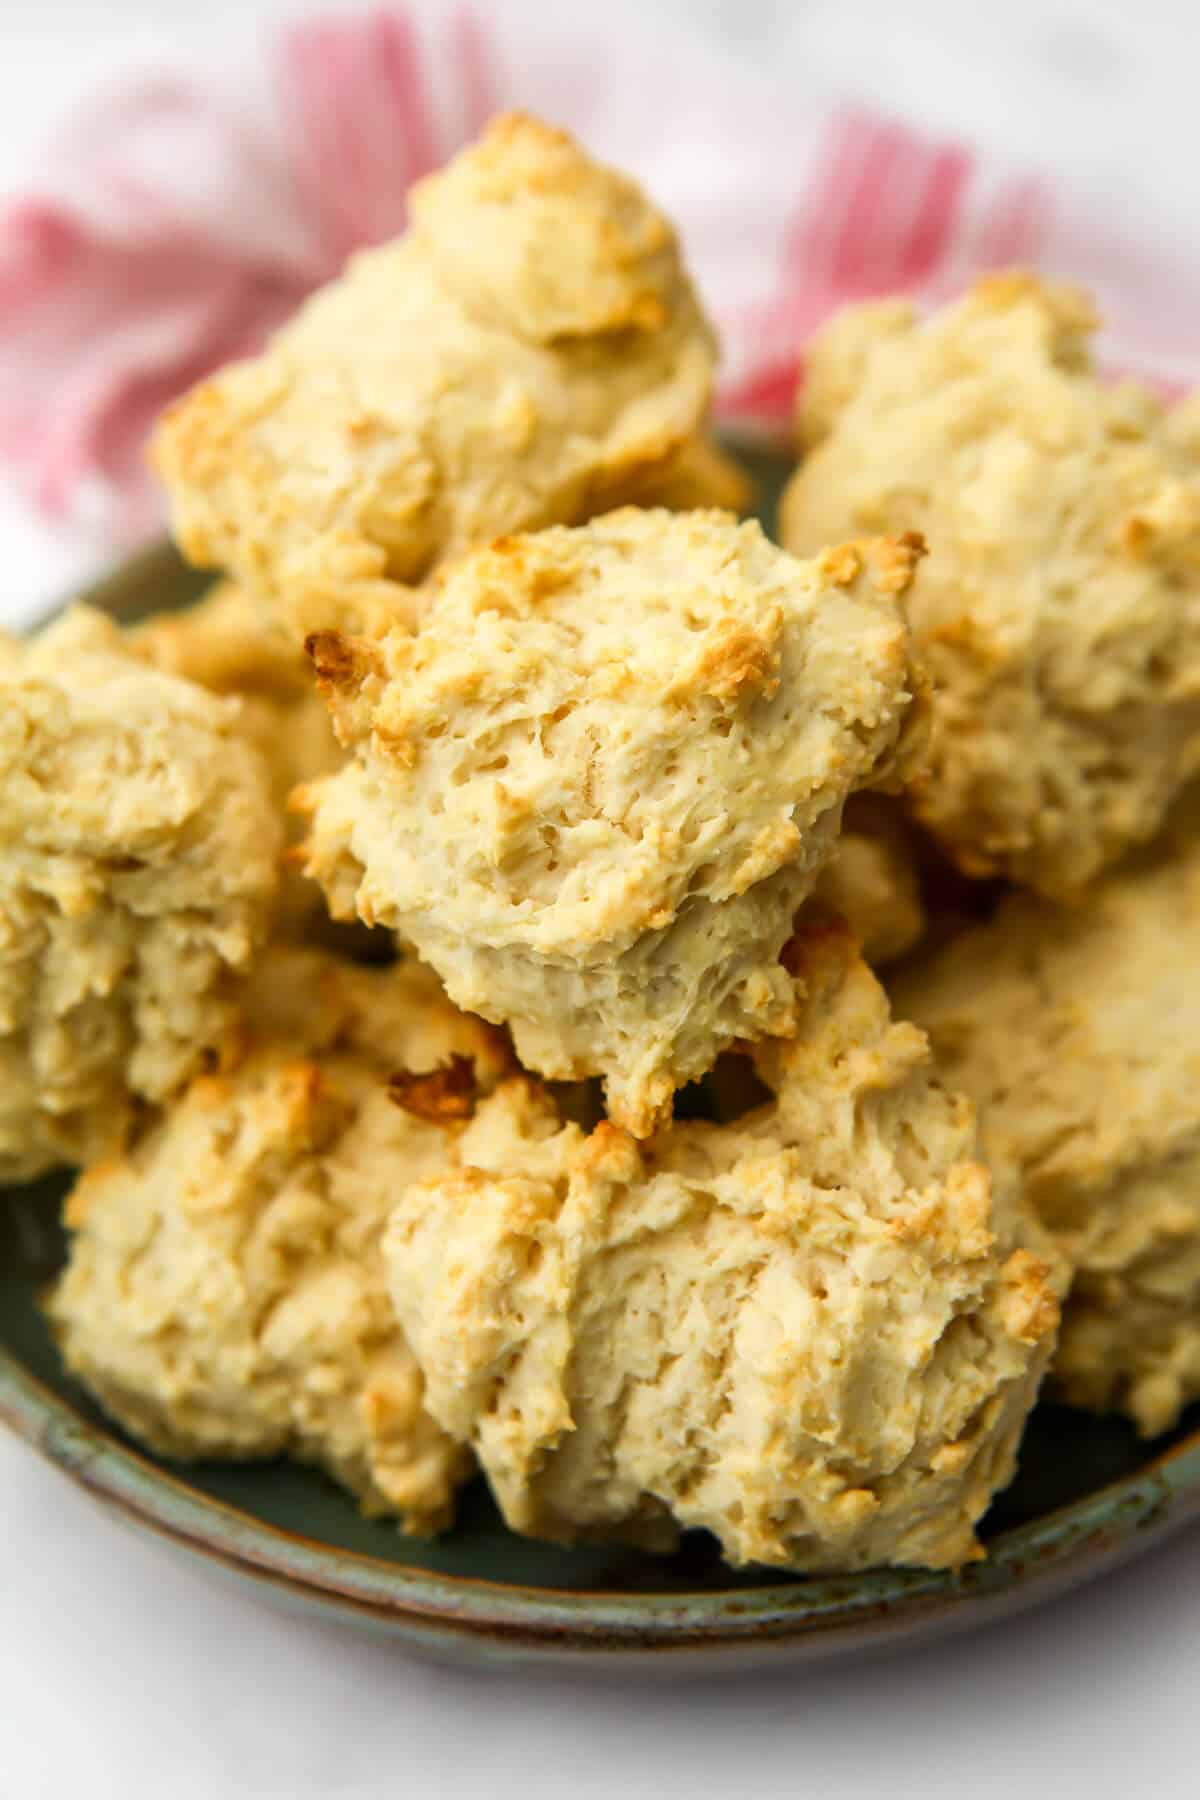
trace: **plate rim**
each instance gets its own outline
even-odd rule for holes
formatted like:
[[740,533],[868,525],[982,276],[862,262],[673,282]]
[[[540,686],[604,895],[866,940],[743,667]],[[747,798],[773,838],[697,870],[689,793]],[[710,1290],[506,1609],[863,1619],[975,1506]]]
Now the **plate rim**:
[[1032,1606],[1069,1587],[1093,1561],[1116,1567],[1200,1515],[1200,1427],[1136,1471],[992,1539],[986,1560],[957,1573],[895,1570],[787,1580],[751,1588],[676,1592],[572,1590],[421,1570],[294,1533],[206,1493],[187,1480],[186,1464],[174,1470],[126,1445],[104,1426],[91,1422],[4,1347],[0,1352],[0,1420],[71,1481],[111,1511],[230,1573],[341,1612],[363,1616],[418,1638],[491,1641],[527,1652],[630,1654],[744,1649],[758,1642],[823,1655],[911,1638],[934,1621],[947,1631]]

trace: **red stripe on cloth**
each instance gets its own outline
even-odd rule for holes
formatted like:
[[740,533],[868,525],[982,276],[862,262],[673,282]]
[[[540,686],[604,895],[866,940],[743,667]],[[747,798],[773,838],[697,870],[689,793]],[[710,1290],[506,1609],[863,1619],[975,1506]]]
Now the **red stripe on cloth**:
[[936,276],[959,229],[964,201],[974,167],[974,158],[961,146],[946,146],[937,151],[911,228],[906,254],[905,284],[923,284]]
[[874,136],[874,123],[856,111],[841,110],[830,121],[817,154],[815,169],[783,234],[783,248],[772,296],[745,311],[738,321],[740,339],[762,344],[762,355],[755,374],[738,382],[736,392],[774,393],[780,383],[774,369],[784,364],[795,373],[795,346],[801,343],[843,297],[838,281],[835,259],[849,208],[857,190],[864,160]]
[[323,242],[335,269],[355,248],[391,237],[405,227],[407,187],[440,162],[440,147],[417,35],[410,18],[401,10],[379,10],[358,21],[316,21],[288,31],[282,40],[279,63],[290,161],[307,209],[321,222]]
[[971,151],[957,144],[933,144],[896,122],[852,111],[835,116],[818,156],[815,171],[786,230],[775,295],[739,320],[743,336],[761,344],[761,354],[735,383],[721,390],[719,410],[774,426],[789,419],[801,370],[800,345],[840,305],[928,284],[955,247],[974,167]]
[[339,138],[328,105],[330,91],[328,26],[303,25],[283,33],[280,43],[277,72],[288,165],[299,194],[301,208],[319,221],[319,233],[327,264],[326,273],[333,274],[353,246],[339,195]]
[[[336,24],[331,23],[322,30],[319,98],[334,147],[337,190],[335,206],[341,216],[346,254],[361,242],[369,229],[369,191],[370,175],[362,132],[363,95],[359,87],[358,44]],[[351,94],[357,99],[353,105],[346,102]]]
[[338,65],[338,105],[353,140],[357,179],[354,191],[343,196],[349,232],[357,243],[377,243],[402,231],[407,216],[406,191],[412,176],[410,149],[404,135],[402,108],[395,103],[388,84],[386,35],[376,14],[364,19],[361,31],[342,39],[342,59]]
[[741,419],[753,419],[767,425],[785,425],[790,423],[800,371],[800,358],[795,352],[778,360],[760,365],[742,381],[721,390],[717,399],[717,410],[722,416]]
[[1018,185],[1002,188],[988,216],[981,249],[984,266],[991,267],[1007,264],[1018,254],[1022,236],[1021,225],[1022,203]]
[[1054,197],[1052,187],[1045,181],[1036,177],[1030,179],[1027,184],[1029,192],[1025,208],[1025,224],[1026,246],[1021,255],[1032,261],[1039,259],[1044,247],[1049,239],[1052,227],[1054,210]]
[[494,52],[481,21],[472,8],[462,7],[456,11],[450,22],[450,40],[461,86],[463,109],[468,136],[476,136],[499,108],[497,72]]
[[927,153],[918,139],[891,123],[872,126],[851,202],[844,216],[830,272],[834,293],[844,299],[883,291],[904,281],[904,238],[891,227],[896,210],[903,202],[905,185],[919,180]]
[[282,36],[279,66],[288,158],[305,210],[318,220],[330,274],[364,243],[379,243],[405,229],[407,188],[441,161],[441,146],[417,31],[404,11],[376,11],[362,20],[325,20],[296,27]]
[[405,147],[404,186],[433,169],[440,160],[439,147],[417,38],[410,20],[400,12],[380,12],[370,20],[370,49],[378,59],[378,70],[383,79],[382,97],[394,107],[394,118]]
[[796,316],[810,314],[814,325],[836,304],[922,284],[936,272],[954,241],[973,168],[972,155],[960,145],[933,145],[895,122],[844,112],[833,121],[826,149],[785,236],[781,288],[775,301],[786,303]]
[[978,250],[979,267],[993,268],[1033,259],[1041,242],[1048,213],[1048,195],[1043,184],[1035,177],[1010,182],[998,194],[985,220]]
[[68,271],[72,256],[84,235],[74,220],[48,203],[35,198],[11,203],[0,216],[0,321],[8,307],[24,307],[39,282],[50,281]]
[[838,222],[858,168],[865,139],[860,114],[843,112],[836,113],[825,133],[815,170],[794,213],[784,230],[779,299],[794,300],[804,291],[828,285]]
[[760,346],[760,354],[739,379],[722,387],[717,409],[727,416],[755,419],[772,427],[789,420],[798,378],[799,346],[848,294],[845,283],[845,252],[864,193],[875,181],[871,166],[881,148],[878,122],[856,110],[841,110],[832,118],[817,153],[816,166],[785,229],[774,293],[761,303],[747,308],[737,321],[737,337]]

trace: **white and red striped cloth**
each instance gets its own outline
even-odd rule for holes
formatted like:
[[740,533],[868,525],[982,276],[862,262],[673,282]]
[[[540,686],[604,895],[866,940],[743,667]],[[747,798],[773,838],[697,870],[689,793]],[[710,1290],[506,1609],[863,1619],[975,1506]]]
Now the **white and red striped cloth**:
[[571,128],[598,154],[633,171],[680,224],[690,261],[724,339],[721,413],[741,423],[771,428],[787,417],[806,336],[840,303],[903,289],[937,301],[985,268],[1026,263],[1091,284],[1111,322],[1105,352],[1112,365],[1173,387],[1200,378],[1200,264],[1140,236],[1111,209],[1062,191],[1049,179],[787,81],[731,70],[711,52],[667,36],[634,42],[625,34],[468,7],[431,11],[427,5],[297,24],[213,76],[183,70],[130,81],[70,122],[51,151],[38,190],[0,210],[0,458],[22,477],[39,509],[63,518],[105,495],[114,527],[127,538],[155,527],[160,511],[141,456],[150,421],[165,402],[212,367],[255,346],[357,246],[403,230],[407,184],[446,158],[496,110],[520,106]]

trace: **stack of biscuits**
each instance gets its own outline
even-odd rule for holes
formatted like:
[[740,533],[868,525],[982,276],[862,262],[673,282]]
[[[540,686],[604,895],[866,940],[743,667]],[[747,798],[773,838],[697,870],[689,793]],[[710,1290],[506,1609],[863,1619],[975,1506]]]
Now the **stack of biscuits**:
[[708,1530],[728,1561],[810,1571],[960,1564],[981,1554],[975,1526],[1008,1479],[1044,1376],[1073,1405],[1127,1412],[1146,1435],[1167,1431],[1200,1391],[1200,1039],[1187,970],[1200,947],[1200,830],[1187,789],[1200,767],[1200,430],[1141,391],[1099,383],[1083,297],[1017,274],[992,278],[931,321],[892,301],[840,315],[810,349],[779,546],[750,520],[746,477],[708,434],[716,344],[669,224],[637,187],[534,119],[511,116],[412,193],[407,235],[360,255],[253,359],[219,372],[167,413],[153,447],[183,554],[223,578],[199,606],[128,630],[80,608],[31,641],[0,643],[0,1173],[14,1181],[73,1164],[69,1260],[46,1305],[67,1366],[132,1436],[165,1458],[303,1458],[412,1533],[449,1529],[459,1487],[480,1469],[513,1530],[559,1542],[617,1540],[669,1552],[683,1530]]

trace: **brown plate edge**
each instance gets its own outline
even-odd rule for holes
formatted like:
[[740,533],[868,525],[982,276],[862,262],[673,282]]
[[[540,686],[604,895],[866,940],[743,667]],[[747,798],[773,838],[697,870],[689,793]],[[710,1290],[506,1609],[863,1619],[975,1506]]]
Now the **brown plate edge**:
[[365,1619],[434,1653],[477,1652],[485,1659],[614,1663],[632,1657],[720,1667],[736,1652],[738,1661],[815,1660],[961,1629],[1032,1607],[1130,1559],[1200,1515],[1200,1431],[1141,1469],[1074,1504],[993,1539],[987,1560],[955,1575],[915,1571],[814,1579],[712,1594],[569,1592],[427,1573],[288,1533],[203,1494],[92,1425],[3,1350],[0,1354],[0,1420],[111,1512],[232,1575],[360,1623]]

